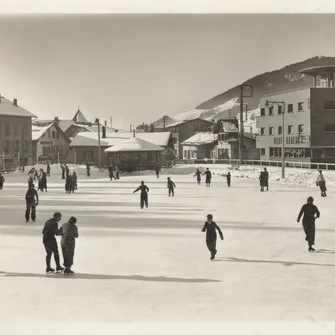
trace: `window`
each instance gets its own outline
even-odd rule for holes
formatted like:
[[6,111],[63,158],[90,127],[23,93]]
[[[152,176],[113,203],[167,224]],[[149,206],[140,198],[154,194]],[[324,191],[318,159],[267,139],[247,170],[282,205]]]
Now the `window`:
[[293,104],[288,104],[288,113],[293,113]]
[[304,134],[304,125],[302,124],[300,125],[298,125],[298,133],[300,134]]
[[60,133],[61,132],[57,131],[57,139],[61,138],[60,137]]
[[282,105],[278,105],[278,114],[282,114]]
[[18,133],[18,127],[15,123],[15,125],[13,125],[13,129],[14,135],[17,135]]
[[282,126],[278,126],[278,135],[282,135]]
[[304,110],[304,102],[299,102],[298,105],[298,110],[299,112],[303,112]]
[[269,153],[270,157],[271,157],[275,156],[274,152],[274,148],[269,148]]
[[44,147],[43,146],[42,151],[44,155],[48,153],[47,152],[46,147]]
[[326,109],[330,109],[335,110],[335,101],[325,101],[325,102],[324,108]]
[[15,152],[19,152],[20,150],[20,142],[19,141],[15,141],[15,146],[14,144],[15,150]]
[[265,148],[261,148],[261,155],[264,156],[265,154]]
[[273,106],[269,107],[269,115],[272,116],[273,114]]
[[188,157],[187,156],[187,150],[184,150],[184,158]]
[[274,127],[269,127],[269,135],[274,135]]
[[9,153],[10,149],[10,142],[8,141],[4,141],[3,143],[4,147],[4,151],[5,153]]
[[5,124],[4,126],[4,130],[5,136],[9,136],[10,134],[10,125],[9,124]]
[[51,134],[49,129],[48,132],[48,138],[51,138]]
[[56,134],[55,131],[52,131],[52,138],[55,139],[56,138]]
[[335,132],[335,124],[325,124],[325,132]]
[[261,108],[261,116],[265,116],[265,108]]
[[265,135],[265,128],[263,126],[261,129],[261,135]]
[[85,158],[88,159],[92,159],[93,158],[93,154],[92,151],[86,151],[85,154]]
[[288,127],[288,133],[289,135],[293,135],[293,127],[294,126],[290,125]]

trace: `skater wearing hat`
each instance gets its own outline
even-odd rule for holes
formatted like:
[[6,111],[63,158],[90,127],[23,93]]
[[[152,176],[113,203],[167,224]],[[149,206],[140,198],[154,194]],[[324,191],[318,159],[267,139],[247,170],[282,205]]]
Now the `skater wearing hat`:
[[303,221],[302,219],[303,226],[306,236],[305,240],[308,242],[309,249],[309,253],[316,250],[312,247],[315,243],[315,219],[320,217],[320,213],[317,207],[313,204],[314,200],[312,197],[309,197],[306,204],[302,206],[301,210],[298,216],[297,220],[298,224],[303,214]]
[[144,206],[145,205],[147,209],[148,207],[148,195],[149,189],[144,183],[144,181],[141,181],[141,185],[132,193],[135,193],[139,191],[139,190],[141,191],[140,200],[140,206],[142,210]]
[[172,181],[170,177],[168,177],[167,180],[167,185],[169,196],[171,196],[171,193],[173,197],[174,195],[174,188],[176,188],[176,186],[174,182]]
[[206,232],[206,244],[211,254],[211,260],[214,260],[217,252],[216,248],[217,236],[216,230],[218,231],[221,239],[222,241],[224,238],[221,230],[218,226],[213,220],[213,216],[211,214],[207,215],[207,220],[204,225],[202,232]]

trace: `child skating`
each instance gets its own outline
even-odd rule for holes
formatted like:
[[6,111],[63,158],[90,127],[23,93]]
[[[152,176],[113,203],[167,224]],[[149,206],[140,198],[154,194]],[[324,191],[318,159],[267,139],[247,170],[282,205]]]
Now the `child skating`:
[[208,216],[207,214],[207,220],[204,225],[202,232],[206,232],[206,244],[211,254],[211,260],[214,260],[217,252],[216,248],[217,236],[216,230],[218,231],[221,239],[222,240],[224,239],[222,231],[214,221],[212,221],[213,217],[210,213]]
[[193,175],[193,179],[195,177],[197,177],[197,184],[200,185],[201,183],[201,176],[202,174],[198,168],[194,176]]
[[167,186],[169,194],[170,197],[171,195],[174,196],[174,188],[176,188],[176,186],[174,182],[172,181],[170,177],[168,177],[167,180]]
[[139,191],[139,190],[141,191],[140,200],[140,205],[141,209],[143,209],[145,204],[146,208],[148,208],[148,195],[149,189],[144,183],[144,181],[141,181],[141,185],[132,193],[135,193]]

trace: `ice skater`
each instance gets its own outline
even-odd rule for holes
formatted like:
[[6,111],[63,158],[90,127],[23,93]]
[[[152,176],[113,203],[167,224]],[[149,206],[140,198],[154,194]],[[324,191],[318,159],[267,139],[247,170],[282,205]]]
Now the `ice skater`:
[[34,186],[34,184],[31,184],[28,190],[27,190],[25,198],[26,202],[26,206],[25,217],[27,223],[28,221],[29,223],[30,217],[34,223],[36,220],[36,207],[38,206],[39,200],[38,194]]
[[197,177],[197,184],[200,185],[201,183],[201,176],[202,174],[198,168],[196,172],[193,177],[193,178],[196,177]]
[[264,187],[266,187],[267,192],[269,189],[269,174],[266,168],[264,168],[264,173],[263,171],[264,175]]
[[115,169],[116,179],[119,180],[120,178],[120,171],[118,166],[116,164]]
[[43,193],[45,189],[46,193],[47,191],[47,176],[46,172],[43,171],[43,169],[40,169],[39,184],[39,191],[40,189]]
[[66,193],[71,193],[73,191],[73,187],[72,176],[70,175],[68,176],[67,176],[65,184],[65,189]]
[[50,177],[51,173],[51,168],[49,162],[47,164],[47,176]]
[[217,252],[216,248],[217,236],[216,230],[218,231],[221,239],[222,240],[224,239],[223,234],[221,230],[218,226],[213,220],[213,216],[211,214],[207,215],[207,220],[204,225],[202,232],[206,232],[206,244],[211,254],[210,260],[215,260],[215,256]]
[[32,184],[33,185],[34,185],[34,168],[30,170],[28,174],[28,190]]
[[156,163],[155,170],[156,174],[156,178],[159,178],[160,173],[161,169],[159,165],[157,164]]
[[227,184],[229,188],[231,185],[231,175],[229,171],[227,175],[224,176],[227,178]]
[[56,265],[56,271],[58,272],[65,270],[60,264],[60,260],[57,242],[55,236],[58,232],[58,224],[62,217],[61,213],[57,212],[53,214],[53,218],[48,220],[45,224],[42,232],[43,236],[43,243],[47,254],[46,257],[46,267],[47,265],[46,272],[47,274],[55,272],[55,271],[51,266],[51,257],[53,253],[54,258]]
[[262,192],[264,191],[265,181],[265,176],[263,171],[261,171],[260,174],[259,178],[260,184],[260,191]]
[[205,172],[202,174],[206,176],[205,183],[206,183],[206,187],[210,187],[211,184],[212,174],[211,172],[208,167]]
[[317,207],[313,204],[314,200],[313,197],[309,197],[306,204],[302,206],[301,210],[298,216],[297,220],[298,224],[303,214],[303,218],[302,222],[303,226],[306,236],[305,240],[308,242],[309,250],[309,252],[312,252],[316,250],[312,247],[315,243],[315,219],[320,217],[320,213]]
[[172,181],[170,177],[168,177],[167,180],[167,185],[169,196],[173,195],[172,196],[174,197],[174,188],[176,188],[176,186],[174,182]]
[[77,178],[78,180],[76,172],[74,171],[72,175],[72,193],[74,193],[74,190],[77,190]]
[[319,186],[321,193],[321,197],[327,197],[326,191],[327,191],[325,178],[322,172],[322,170],[319,170],[319,174],[317,178],[316,185]]
[[144,183],[144,181],[141,181],[141,185],[132,193],[135,193],[139,191],[139,190],[141,191],[140,200],[140,205],[141,209],[143,209],[145,204],[146,208],[148,208],[148,195],[149,189]]
[[114,175],[114,167],[111,165],[110,164],[108,168],[109,174],[109,176],[110,180],[114,180],[112,179],[116,180],[116,177]]
[[64,181],[65,177],[65,167],[61,164],[60,166],[62,174],[62,178]]
[[87,177],[90,177],[90,168],[89,164],[86,164],[86,167]]
[[61,241],[61,246],[64,262],[64,268],[65,266],[64,274],[72,274],[75,272],[71,270],[73,263],[75,247],[75,239],[79,237],[78,231],[78,227],[76,225],[77,219],[72,216],[66,224],[65,222],[57,232],[57,236],[58,235],[62,236]]
[[0,174],[0,190],[2,190],[5,182],[5,179],[3,175],[2,174],[1,172]]
[[66,178],[68,178],[70,174],[70,172],[69,167],[65,164],[64,168],[65,167]]

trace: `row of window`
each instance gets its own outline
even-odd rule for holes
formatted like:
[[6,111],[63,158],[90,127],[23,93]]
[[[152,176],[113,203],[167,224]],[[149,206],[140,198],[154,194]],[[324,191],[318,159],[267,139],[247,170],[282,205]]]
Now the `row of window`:
[[42,149],[43,154],[49,154],[47,155],[53,154],[57,154],[58,152],[63,153],[63,146],[59,145],[60,146],[44,146]]
[[[7,154],[12,153],[18,153],[22,151],[22,148],[21,141],[11,141],[13,142],[7,141],[3,141],[1,146],[1,141],[0,144],[0,155],[3,153]],[[24,152],[26,152],[28,151],[30,142],[26,141],[24,143]]]
[[[297,111],[299,112],[303,112],[305,107],[304,106],[304,102],[298,102],[297,107]],[[274,111],[275,106],[270,106],[268,109],[268,115],[271,116],[275,115],[275,109]],[[294,105],[292,104],[288,104],[287,107],[287,113],[294,113]],[[278,115],[282,114],[283,110],[283,106],[281,105],[277,105],[277,113]],[[261,108],[261,116],[266,116],[266,110],[265,108]]]
[[0,134],[2,134],[5,136],[18,135],[22,135],[22,128],[23,130],[23,134],[25,135],[29,134],[30,130],[30,125],[24,126],[21,124],[0,124]]
[[[290,158],[306,158],[311,157],[311,149],[309,148],[289,148],[285,149],[285,157]],[[273,158],[278,158],[282,157],[282,149],[280,148],[271,148],[270,146],[269,151],[269,156]],[[264,147],[261,150],[261,154],[262,156],[266,155],[266,151]]]
[[[288,125],[287,128],[287,134],[290,135],[294,135],[294,126],[292,125]],[[297,126],[297,133],[300,134],[304,134],[304,125],[302,124]],[[276,135],[275,132],[275,127],[271,126],[268,130],[268,135]],[[263,126],[260,130],[260,135],[266,135],[266,128],[264,127]],[[277,135],[282,135],[282,126],[278,126],[277,129]]]
[[54,139],[57,137],[58,140],[60,138],[60,134],[58,130],[57,133],[55,130],[51,131],[50,132],[50,128],[46,133],[43,134],[43,138],[46,137]]

